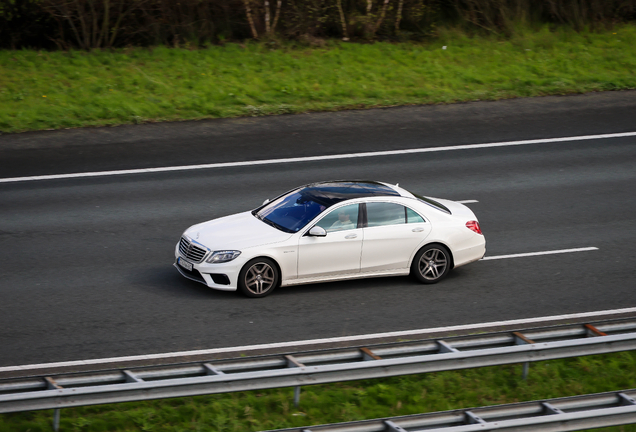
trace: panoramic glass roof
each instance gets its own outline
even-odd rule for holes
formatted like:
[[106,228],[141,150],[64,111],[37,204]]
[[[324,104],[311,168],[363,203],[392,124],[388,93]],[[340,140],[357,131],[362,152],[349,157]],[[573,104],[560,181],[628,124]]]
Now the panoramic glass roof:
[[399,196],[400,194],[391,188],[381,183],[370,181],[332,181],[326,182],[311,184],[297,191],[309,200],[316,202],[328,207],[342,201],[355,198],[373,196]]

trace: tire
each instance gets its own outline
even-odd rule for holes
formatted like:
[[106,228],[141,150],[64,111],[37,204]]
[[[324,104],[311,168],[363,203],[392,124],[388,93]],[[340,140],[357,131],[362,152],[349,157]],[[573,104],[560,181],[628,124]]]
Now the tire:
[[432,244],[426,246],[419,250],[415,256],[411,266],[411,273],[417,278],[419,282],[426,284],[433,284],[439,282],[448,274],[452,267],[452,261],[450,252],[446,247],[439,244]]
[[238,283],[238,288],[241,293],[248,297],[264,297],[270,294],[277,286],[280,278],[278,268],[272,260],[267,258],[256,258],[246,263],[239,274]]

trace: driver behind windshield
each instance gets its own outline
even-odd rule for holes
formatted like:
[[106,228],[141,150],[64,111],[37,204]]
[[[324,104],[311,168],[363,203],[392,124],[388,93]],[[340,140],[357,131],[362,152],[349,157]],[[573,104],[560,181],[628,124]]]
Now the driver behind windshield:
[[319,214],[327,207],[313,200],[311,195],[296,192],[280,198],[260,210],[256,215],[258,217],[265,222],[270,224],[283,231],[291,233],[298,231]]

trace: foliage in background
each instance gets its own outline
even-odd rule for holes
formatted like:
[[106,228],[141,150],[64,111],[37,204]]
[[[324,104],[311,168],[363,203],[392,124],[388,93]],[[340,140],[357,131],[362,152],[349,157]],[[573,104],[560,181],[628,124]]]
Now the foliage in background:
[[566,24],[578,31],[588,28],[606,27],[636,19],[636,0],[177,0],[0,0],[0,48],[20,48],[49,49],[54,44],[61,49],[79,48],[84,49],[159,45],[196,47],[250,38],[259,39],[299,40],[320,46],[327,37],[348,40],[419,40],[437,35],[436,30],[440,25],[460,26],[466,32],[480,31],[509,36],[515,32],[515,23],[524,22],[540,26],[544,24]]
[[[173,432],[193,431],[208,432],[245,432],[360,420],[536,400],[609,391],[625,390],[636,387],[636,352],[625,352],[614,354],[532,363],[527,381],[521,378],[522,365],[511,365],[372,380],[302,387],[300,406],[296,409],[293,404],[293,388],[277,389],[134,403],[127,403],[61,410],[60,430],[71,432],[125,432],[140,431]],[[52,411],[43,411],[0,415],[0,432],[49,432],[51,428]],[[636,424],[608,429],[615,431],[636,431]]]
[[45,49],[54,48],[55,44],[50,38],[54,35],[57,30],[55,20],[41,7],[40,0],[0,0],[0,49],[15,49],[27,47],[41,48]]
[[55,40],[61,48],[68,49],[74,46],[87,50],[93,48],[111,48],[117,40],[125,18],[143,5],[144,0],[93,0],[79,1],[57,0],[40,0],[39,4],[59,23],[59,37]]
[[468,37],[463,32],[440,29],[438,40],[424,43],[391,43],[357,44],[329,41],[322,47],[309,48],[303,44],[233,43],[196,50],[167,48],[54,52],[18,51],[0,51],[0,130],[5,132],[155,121],[265,115],[413,104],[445,103],[636,88],[636,26],[627,25],[603,32],[577,32],[563,28],[557,31],[547,29],[517,34],[508,39],[493,37]]
[[454,17],[457,22],[463,22],[491,33],[509,35],[513,34],[519,23],[549,23],[567,25],[580,32],[586,28],[609,27],[615,23],[636,19],[636,1],[592,0],[447,0],[453,7]]

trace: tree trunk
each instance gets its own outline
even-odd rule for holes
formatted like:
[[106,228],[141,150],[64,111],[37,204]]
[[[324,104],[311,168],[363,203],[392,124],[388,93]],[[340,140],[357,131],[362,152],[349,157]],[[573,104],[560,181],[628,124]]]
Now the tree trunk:
[[277,2],[275,15],[273,23],[271,29],[272,33],[274,32],[278,21],[279,20],[280,12],[282,4],[282,0],[278,0]]
[[399,0],[397,13],[395,25],[395,29],[396,35],[399,31],[399,27],[402,16],[403,4],[404,0]]
[[342,0],[337,0],[337,5],[340,16],[341,23],[343,32],[343,38],[341,38],[345,41],[348,41],[349,39],[347,31],[347,29],[345,17],[342,7]]
[[246,13],[253,37],[254,39],[258,39],[258,34],[254,25],[253,18],[252,19],[251,9],[249,5],[249,0],[244,0],[245,7],[246,9]]
[[380,16],[378,20],[373,29],[373,35],[375,35],[375,34],[381,25],[385,16],[388,5],[390,1],[391,0],[384,0],[383,8],[382,8]]
[[106,45],[109,39],[108,36],[109,27],[110,13],[110,0],[103,0],[104,9],[102,22],[102,26],[97,43],[97,47],[102,45],[102,39]]
[[269,0],[265,0],[264,2],[265,14],[265,20],[266,34],[269,35],[270,33],[270,11]]

